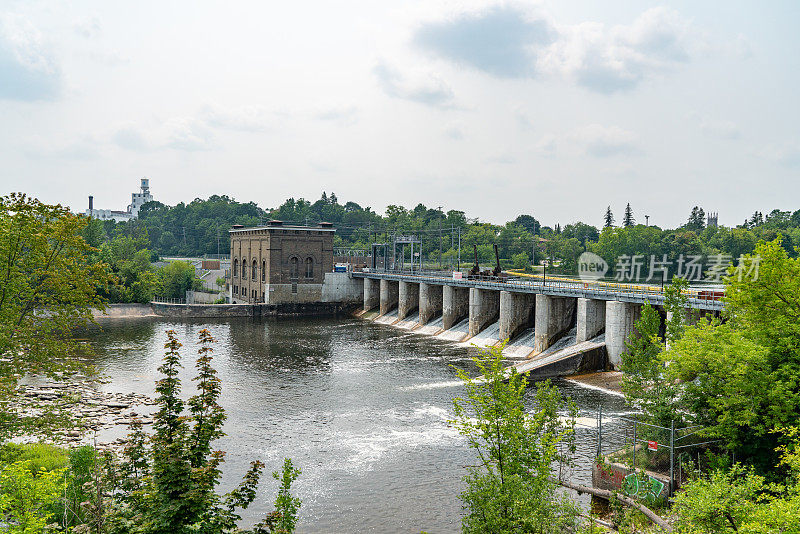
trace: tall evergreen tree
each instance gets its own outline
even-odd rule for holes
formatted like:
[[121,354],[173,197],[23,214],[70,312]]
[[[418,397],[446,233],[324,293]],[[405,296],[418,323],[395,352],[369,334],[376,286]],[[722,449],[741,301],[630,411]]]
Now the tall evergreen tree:
[[634,226],[635,222],[630,204],[631,203],[627,203],[625,211],[623,221],[623,226],[627,228]]
[[686,229],[692,230],[698,232],[702,231],[705,227],[706,223],[705,213],[703,209],[695,205],[692,210],[687,224],[685,226]]
[[612,212],[610,206],[608,206],[604,217],[605,224],[603,225],[607,228],[613,227],[615,220]]

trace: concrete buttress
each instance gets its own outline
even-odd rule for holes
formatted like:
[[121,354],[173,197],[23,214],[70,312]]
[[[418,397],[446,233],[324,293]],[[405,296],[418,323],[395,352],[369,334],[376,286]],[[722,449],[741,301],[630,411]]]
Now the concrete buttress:
[[381,279],[380,282],[380,315],[385,315],[397,305],[398,301],[398,282],[393,280]]
[[580,343],[592,339],[598,335],[605,329],[606,317],[606,302],[602,300],[598,300],[585,298],[577,298],[577,305],[576,334],[576,343]]
[[499,338],[501,342],[512,338],[520,331],[532,325],[535,319],[535,311],[536,295],[528,293],[514,293],[507,291],[500,291],[499,316]]
[[380,285],[379,280],[366,278],[364,280],[364,291],[363,308],[365,312],[379,307],[380,303]]
[[418,308],[419,302],[419,284],[414,282],[399,281],[398,302],[398,319],[404,319],[409,316],[412,312]]
[[499,315],[500,296],[500,292],[495,290],[488,290],[473,287],[469,289],[469,336],[475,336],[486,327],[496,321]]
[[446,330],[450,329],[469,314],[469,296],[470,292],[469,288],[454,286],[443,286],[443,329]]
[[605,338],[609,364],[615,369],[619,369],[622,362],[621,356],[625,350],[625,343],[630,335],[635,331],[635,323],[639,319],[641,311],[641,306],[640,304],[617,301],[607,301],[606,306],[606,336]]
[[534,349],[535,353],[544,351],[556,342],[571,326],[576,307],[576,299],[571,297],[556,297],[537,293],[535,309],[535,328]]
[[443,311],[443,286],[433,284],[419,283],[419,324],[424,325]]

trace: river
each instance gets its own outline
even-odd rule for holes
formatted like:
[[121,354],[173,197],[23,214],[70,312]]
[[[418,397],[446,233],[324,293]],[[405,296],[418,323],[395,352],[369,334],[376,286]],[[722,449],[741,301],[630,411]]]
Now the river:
[[[87,334],[96,352],[96,364],[110,380],[101,387],[109,391],[152,394],[167,330],[175,330],[182,343],[184,397],[191,394],[198,332],[205,327],[216,337],[214,362],[224,389],[219,403],[227,410],[226,435],[216,445],[227,452],[221,489],[225,491],[236,485],[252,460],[259,459],[267,465],[257,499],[243,515],[243,525],[251,525],[271,509],[277,483],[269,475],[289,456],[302,472],[292,489],[303,501],[298,532],[459,532],[462,511],[459,499],[466,467],[475,461],[463,438],[447,424],[452,415],[452,398],[462,392],[453,367],[475,371],[469,357],[474,349],[358,319],[314,319],[240,319],[176,321],[153,319],[107,321]],[[560,391],[574,400],[590,427],[600,405],[609,421],[626,409],[621,398],[558,379]],[[579,452],[573,480],[588,483],[596,429],[578,428]],[[531,389],[527,401],[533,410]]]

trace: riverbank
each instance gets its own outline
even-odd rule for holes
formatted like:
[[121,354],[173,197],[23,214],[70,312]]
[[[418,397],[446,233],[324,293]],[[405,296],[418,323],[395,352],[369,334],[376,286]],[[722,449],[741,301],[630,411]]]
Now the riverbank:
[[325,317],[349,315],[354,311],[356,306],[350,303],[328,302],[266,304],[181,304],[152,302],[148,304],[109,304],[105,311],[93,310],[94,321],[118,320],[161,317],[168,318],[218,318],[241,317]]
[[125,443],[125,438],[119,436],[121,430],[128,427],[137,419],[144,425],[152,425],[153,400],[147,395],[134,392],[123,393],[117,392],[105,392],[97,390],[97,382],[84,381],[58,382],[45,381],[20,385],[18,400],[11,409],[30,414],[35,414],[51,408],[60,408],[72,421],[71,425],[57,431],[54,435],[57,445],[68,447],[91,443],[101,450],[109,449],[119,451]]

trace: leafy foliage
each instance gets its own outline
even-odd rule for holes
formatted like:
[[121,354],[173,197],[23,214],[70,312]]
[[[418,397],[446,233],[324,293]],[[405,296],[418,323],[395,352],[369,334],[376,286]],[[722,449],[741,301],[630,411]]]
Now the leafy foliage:
[[760,276],[739,276],[735,273],[727,280],[726,291],[728,322],[720,325],[710,325],[705,322],[686,328],[681,339],[675,341],[663,357],[669,364],[668,379],[680,381],[682,404],[693,417],[693,422],[707,427],[710,435],[720,438],[744,460],[755,464],[765,471],[772,471],[776,462],[775,449],[781,442],[775,429],[794,425],[800,418],[800,390],[797,386],[797,378],[800,374],[800,260],[789,258],[780,241],[758,244],[755,252],[761,257]]
[[61,483],[65,468],[56,469],[48,471],[44,466],[37,473],[31,473],[31,460],[22,460],[5,466],[0,471],[0,523],[5,523],[8,534],[38,534],[44,532],[50,520],[53,516],[52,507],[59,499]]
[[676,403],[676,387],[664,378],[665,368],[660,356],[664,346],[664,339],[659,336],[661,318],[656,309],[647,303],[642,307],[640,319],[636,323],[636,334],[632,335],[626,343],[626,349],[622,356],[622,369],[624,373],[622,386],[627,402],[642,410],[649,423],[668,428],[673,421],[679,422],[680,418]]
[[16,435],[46,431],[63,422],[65,414],[58,409],[44,413],[20,413],[12,407],[17,381],[26,374],[40,375],[60,380],[78,371],[86,373],[92,371],[76,357],[85,349],[70,334],[73,328],[91,321],[93,308],[103,308],[103,300],[96,292],[110,281],[110,275],[105,265],[91,261],[90,256],[95,250],[80,236],[87,219],[72,214],[65,207],[48,205],[20,194],[0,197],[0,441]]
[[[462,522],[463,532],[561,532],[574,527],[578,511],[570,500],[557,491],[555,484],[550,478],[553,462],[568,462],[567,453],[574,448],[574,405],[563,401],[558,390],[547,382],[538,384],[535,393],[537,412],[528,414],[524,402],[527,380],[513,369],[507,374],[503,368],[501,349],[495,347],[484,352],[474,361],[484,376],[480,379],[472,379],[462,370],[457,371],[466,388],[466,398],[454,398],[455,424],[476,454],[478,464],[470,468],[466,477],[467,489],[460,495],[467,513]],[[565,424],[558,416],[563,408],[573,417]]]

